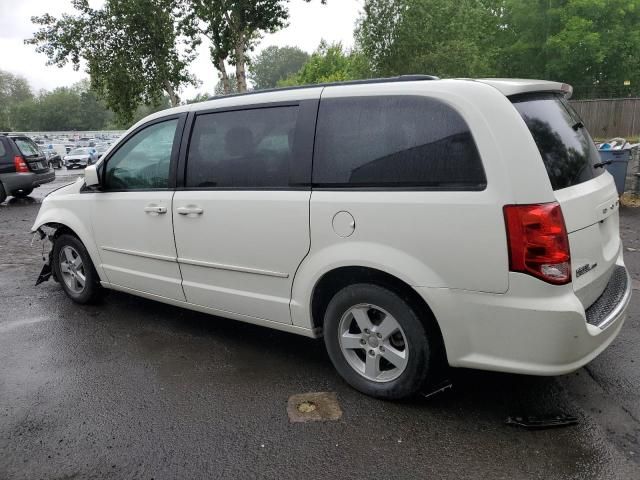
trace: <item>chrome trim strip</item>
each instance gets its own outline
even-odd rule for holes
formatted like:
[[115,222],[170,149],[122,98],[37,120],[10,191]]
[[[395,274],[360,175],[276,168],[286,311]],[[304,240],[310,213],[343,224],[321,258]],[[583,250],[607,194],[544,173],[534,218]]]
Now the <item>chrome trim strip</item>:
[[171,262],[177,262],[177,258],[169,256],[137,251],[117,248],[113,247],[105,246],[101,246],[101,249],[106,251],[147,258],[164,261]]
[[288,278],[290,274],[279,272],[271,271],[246,267],[208,262],[178,257],[177,261],[180,263],[208,268],[254,274],[282,278]]
[[624,295],[621,300],[611,312],[599,323],[596,326],[602,330],[606,329],[609,325],[613,323],[615,319],[619,316],[629,303],[632,291],[632,280],[628,270],[625,265],[625,270],[627,277],[627,286]]

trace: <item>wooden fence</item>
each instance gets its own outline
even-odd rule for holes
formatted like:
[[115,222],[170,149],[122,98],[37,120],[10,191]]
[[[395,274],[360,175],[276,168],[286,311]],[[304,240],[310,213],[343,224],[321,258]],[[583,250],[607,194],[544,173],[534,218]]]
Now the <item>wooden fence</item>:
[[640,136],[640,98],[623,98],[617,99],[575,100],[569,101],[583,120],[589,131],[594,138],[601,139],[608,139],[614,137],[622,137],[627,138]]

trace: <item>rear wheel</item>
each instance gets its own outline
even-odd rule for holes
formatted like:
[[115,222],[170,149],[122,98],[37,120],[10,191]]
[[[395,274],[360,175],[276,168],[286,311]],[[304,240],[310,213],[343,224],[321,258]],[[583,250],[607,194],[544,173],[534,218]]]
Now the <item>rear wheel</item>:
[[437,350],[435,338],[430,335],[414,309],[404,300],[394,292],[374,284],[354,284],[344,288],[333,297],[327,308],[324,321],[324,335],[326,347],[333,364],[344,379],[352,386],[365,394],[384,399],[400,399],[417,393],[427,382],[435,369],[432,358]]
[[83,304],[90,303],[98,299],[103,291],[99,279],[87,250],[78,238],[69,234],[62,234],[55,240],[52,259],[54,272],[68,297],[75,302]]
[[1,182],[0,185],[0,203],[4,202],[6,200],[7,196],[6,192]]
[[20,198],[24,198],[31,194],[33,192],[33,188],[28,188],[30,189],[23,189],[15,191],[12,193],[14,197]]

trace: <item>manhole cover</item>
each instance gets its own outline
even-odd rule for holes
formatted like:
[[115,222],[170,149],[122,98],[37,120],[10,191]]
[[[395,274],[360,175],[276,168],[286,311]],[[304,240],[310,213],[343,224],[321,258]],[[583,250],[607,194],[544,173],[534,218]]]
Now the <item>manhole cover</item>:
[[335,392],[314,392],[302,394],[294,395],[289,398],[287,408],[288,415],[291,422],[327,421],[338,420],[342,417],[342,411],[337,400],[337,396]]

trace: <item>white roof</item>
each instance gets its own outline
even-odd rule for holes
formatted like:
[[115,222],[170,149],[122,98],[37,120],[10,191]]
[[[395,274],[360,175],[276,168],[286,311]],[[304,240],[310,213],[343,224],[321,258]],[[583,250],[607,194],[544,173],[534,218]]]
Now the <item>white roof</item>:
[[[164,117],[172,114],[233,106],[271,102],[319,98],[324,86],[320,85],[303,88],[286,89],[253,93],[249,95],[241,95],[223,96],[207,101],[184,105],[160,111],[150,115],[142,119],[129,129],[130,131],[152,119]],[[445,80],[433,80],[433,82],[466,81],[479,82],[492,86],[506,96],[530,92],[551,91],[562,93],[569,99],[573,89],[569,84],[551,81],[528,79],[488,78],[475,79],[465,78]],[[414,83],[420,84],[424,81],[420,81],[401,83],[388,82],[392,85],[401,86],[410,85]],[[368,84],[362,84],[358,88],[366,88]],[[383,82],[373,85],[389,85]]]

